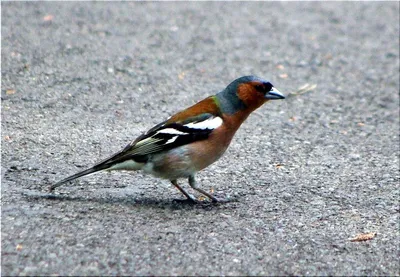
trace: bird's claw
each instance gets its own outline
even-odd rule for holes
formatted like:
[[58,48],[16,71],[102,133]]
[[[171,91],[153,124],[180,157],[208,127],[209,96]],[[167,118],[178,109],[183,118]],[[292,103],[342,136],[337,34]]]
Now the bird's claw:
[[191,198],[181,199],[174,199],[173,201],[174,203],[183,204],[222,204],[232,202],[238,201],[236,200],[238,199],[229,197],[227,198],[218,198],[214,197],[210,199],[210,201],[205,197],[201,199],[196,199],[192,197]]
[[212,202],[212,203],[217,204],[221,204],[233,202],[237,202],[239,200],[235,197],[233,197],[219,198],[213,197]]

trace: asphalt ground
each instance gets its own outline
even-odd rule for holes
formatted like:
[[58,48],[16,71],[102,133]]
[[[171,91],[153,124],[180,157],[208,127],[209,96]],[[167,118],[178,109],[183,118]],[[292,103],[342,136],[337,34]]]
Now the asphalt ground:
[[[152,2],[2,2],[1,93],[1,204],[1,275],[345,275],[399,275],[399,2]],[[172,201],[183,196],[166,181],[136,173],[98,173],[58,188],[52,199],[46,191],[47,186],[116,152],[140,134],[177,111],[221,90],[236,77],[253,74],[269,80],[282,92],[290,96],[286,100],[270,102],[252,114],[238,132],[224,157],[197,175],[200,186],[220,197],[234,197],[236,201],[219,205],[184,205]],[[296,96],[292,94],[305,84],[318,86],[313,90]],[[349,240],[363,233],[376,235],[371,240],[355,242]]]

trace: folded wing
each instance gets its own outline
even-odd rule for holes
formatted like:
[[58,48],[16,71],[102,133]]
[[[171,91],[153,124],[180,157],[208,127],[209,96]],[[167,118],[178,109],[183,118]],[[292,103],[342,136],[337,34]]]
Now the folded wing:
[[206,113],[185,120],[185,121],[177,123],[178,122],[168,123],[166,121],[157,125],[125,147],[122,151],[103,161],[98,164],[107,164],[112,165],[123,162],[127,160],[133,160],[139,162],[145,162],[150,154],[165,151],[184,145],[197,141],[207,139],[211,132],[222,124],[222,118],[208,113]]

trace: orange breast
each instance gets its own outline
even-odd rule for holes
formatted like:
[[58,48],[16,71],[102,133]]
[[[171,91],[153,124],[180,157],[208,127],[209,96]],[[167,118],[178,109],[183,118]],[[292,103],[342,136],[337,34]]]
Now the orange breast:
[[216,161],[224,154],[230,143],[237,129],[230,128],[230,125],[225,125],[225,124],[214,130],[207,140],[199,141],[188,146],[189,151],[192,162],[197,171],[202,170]]

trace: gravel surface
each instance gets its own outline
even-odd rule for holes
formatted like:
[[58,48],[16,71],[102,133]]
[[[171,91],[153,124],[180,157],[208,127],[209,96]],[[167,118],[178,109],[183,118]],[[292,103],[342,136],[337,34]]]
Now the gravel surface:
[[[1,242],[2,275],[371,275],[399,275],[399,2],[248,2],[244,3],[200,2],[137,3],[133,2],[2,2],[1,95],[1,187],[2,191]],[[234,196],[237,201],[219,205],[184,205],[172,201],[183,196],[166,181],[136,173],[119,172],[94,174],[59,188],[52,199],[46,191],[48,185],[98,161],[119,150],[141,133],[177,111],[221,90],[233,79],[251,73],[269,80],[282,92],[288,95],[307,83],[318,85],[312,92],[269,103],[250,116],[238,132],[225,156],[216,163],[197,175],[201,187],[221,197]],[[377,232],[373,240],[354,242],[348,240],[359,234]]]

